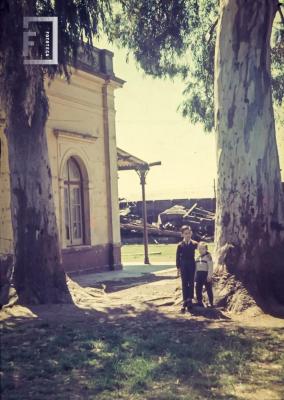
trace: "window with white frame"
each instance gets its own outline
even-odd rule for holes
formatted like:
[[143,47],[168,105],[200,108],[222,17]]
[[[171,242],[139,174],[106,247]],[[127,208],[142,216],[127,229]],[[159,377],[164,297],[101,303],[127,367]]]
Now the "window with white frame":
[[83,203],[82,176],[79,165],[75,158],[71,157],[68,160],[65,165],[64,172],[64,208],[65,230],[64,228],[66,244],[69,246],[80,245],[84,243],[83,211]]

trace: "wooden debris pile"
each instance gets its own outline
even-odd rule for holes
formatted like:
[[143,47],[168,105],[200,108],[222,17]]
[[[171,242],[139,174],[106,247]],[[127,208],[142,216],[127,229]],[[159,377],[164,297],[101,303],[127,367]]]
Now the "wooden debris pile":
[[[194,237],[199,240],[205,240],[210,241],[214,239],[215,214],[201,207],[200,208],[196,202],[190,209],[180,205],[176,205],[166,210],[159,214],[157,223],[147,224],[147,228],[149,237],[154,242],[165,241],[166,237],[171,241],[176,242],[180,240],[180,229],[182,225],[190,225],[194,233]],[[138,239],[143,237],[143,219],[138,216],[135,212],[136,211],[135,204],[128,203],[128,205],[120,210],[120,217],[121,235],[123,240],[138,238]]]
[[196,202],[190,209],[187,209],[183,206],[176,205],[167,210],[166,210],[159,215],[158,220],[159,227],[162,229],[179,231],[183,225],[190,225],[193,231],[196,238],[209,241],[214,239],[215,217],[214,213],[203,208],[199,207]]
[[[135,212],[135,204],[128,203],[127,207],[120,209],[120,222],[121,234],[122,240],[127,242],[129,238],[137,238],[142,240],[143,236],[143,219],[138,216]],[[151,241],[151,238],[153,242],[159,242],[158,237],[166,238],[172,238],[176,243],[180,238],[180,232],[175,231],[171,229],[162,229],[156,224],[149,224],[148,222],[147,226],[148,234]]]

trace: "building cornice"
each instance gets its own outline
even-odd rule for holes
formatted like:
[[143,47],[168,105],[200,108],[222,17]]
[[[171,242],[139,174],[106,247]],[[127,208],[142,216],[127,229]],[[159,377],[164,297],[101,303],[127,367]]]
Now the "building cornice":
[[118,86],[116,87],[122,87],[125,81],[115,76],[113,69],[113,52],[106,49],[99,49],[84,42],[84,45],[80,46],[78,50],[78,54],[76,62],[74,62],[73,66],[76,70],[80,70],[88,73],[92,75],[100,77],[105,81],[112,82]]
[[52,130],[54,134],[57,138],[65,138],[79,141],[90,142],[92,143],[98,139],[98,136],[93,135],[89,133],[85,133],[74,131],[65,130],[65,129],[56,128]]

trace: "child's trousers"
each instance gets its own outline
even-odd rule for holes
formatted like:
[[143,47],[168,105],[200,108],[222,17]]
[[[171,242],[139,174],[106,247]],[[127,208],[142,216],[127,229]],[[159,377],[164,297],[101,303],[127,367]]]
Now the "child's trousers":
[[194,295],[194,283],[195,269],[195,265],[184,265],[186,266],[181,266],[180,270],[181,272],[182,289],[183,297],[183,305],[185,306],[187,305],[187,301],[193,299]]
[[197,271],[196,274],[196,296],[198,303],[202,303],[202,294],[203,286],[205,286],[207,292],[210,305],[213,305],[213,296],[212,283],[207,281],[208,272],[206,271]]

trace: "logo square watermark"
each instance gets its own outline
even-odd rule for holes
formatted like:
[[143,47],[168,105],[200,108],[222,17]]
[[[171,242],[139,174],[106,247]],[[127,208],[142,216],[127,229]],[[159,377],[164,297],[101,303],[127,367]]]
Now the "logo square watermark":
[[[33,17],[23,17],[23,24],[24,29],[23,34],[23,49],[24,65],[54,65],[58,64],[58,17]],[[30,28],[32,24],[33,28]]]

